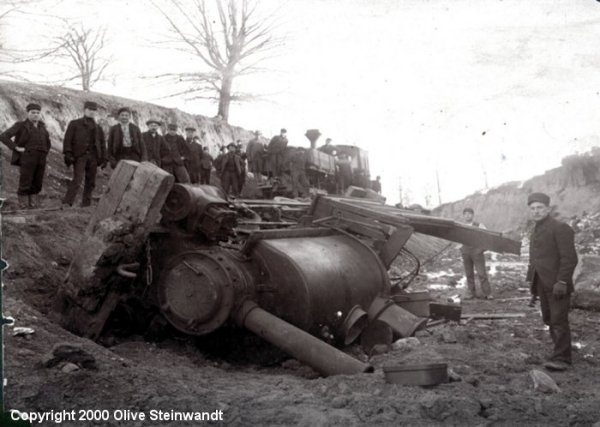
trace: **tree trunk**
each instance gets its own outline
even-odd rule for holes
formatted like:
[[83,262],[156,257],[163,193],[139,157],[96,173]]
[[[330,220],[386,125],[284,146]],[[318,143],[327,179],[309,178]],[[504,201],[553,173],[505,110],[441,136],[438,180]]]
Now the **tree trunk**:
[[90,82],[89,75],[84,73],[83,73],[81,77],[82,79],[82,90],[86,92],[89,92],[90,88]]
[[223,78],[219,95],[218,116],[219,114],[226,124],[228,122],[230,102],[231,102],[231,93],[233,78],[232,74],[226,74]]

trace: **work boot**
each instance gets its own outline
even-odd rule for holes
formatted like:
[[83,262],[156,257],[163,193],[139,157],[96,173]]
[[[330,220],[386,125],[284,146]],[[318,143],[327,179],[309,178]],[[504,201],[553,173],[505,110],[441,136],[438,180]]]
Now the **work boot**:
[[554,361],[553,360],[546,362],[544,365],[545,368],[551,371],[564,371],[568,369],[569,369],[569,365],[565,362],[561,361]]
[[466,293],[462,298],[462,300],[472,300],[476,298],[473,294],[469,292],[470,293]]
[[19,209],[28,209],[29,207],[29,201],[28,196],[24,195],[18,195],[18,201]]

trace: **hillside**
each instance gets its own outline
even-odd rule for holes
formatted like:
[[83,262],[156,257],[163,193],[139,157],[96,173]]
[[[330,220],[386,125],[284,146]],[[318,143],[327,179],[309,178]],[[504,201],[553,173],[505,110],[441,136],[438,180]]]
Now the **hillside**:
[[160,120],[164,123],[178,123],[181,129],[186,126],[192,126],[198,129],[198,134],[202,130],[206,131],[206,141],[213,152],[218,145],[231,142],[240,139],[246,141],[252,137],[251,132],[241,128],[224,124],[218,120],[199,115],[193,115],[176,109],[172,109],[150,103],[92,92],[88,93],[67,88],[12,82],[0,79],[0,128],[4,129],[15,121],[25,117],[25,106],[31,102],[39,103],[42,107],[43,118],[51,134],[53,148],[60,150],[62,146],[62,139],[68,122],[82,115],[84,101],[89,100],[99,103],[98,120],[103,127],[111,126],[116,123],[116,113],[119,108],[126,106],[132,108],[132,121],[141,127],[142,131],[146,130],[146,121],[152,118]]
[[483,223],[489,228],[501,231],[508,231],[520,228],[524,225],[527,219],[527,195],[533,192],[544,192],[550,195],[552,204],[558,214],[564,218],[580,216],[585,212],[596,212],[600,210],[600,149],[597,148],[586,154],[570,156],[562,160],[562,165],[543,174],[532,178],[524,182],[511,182],[492,189],[486,192],[475,193],[460,201],[444,204],[435,209],[433,214],[460,219],[463,208],[469,206],[475,210],[477,220]]

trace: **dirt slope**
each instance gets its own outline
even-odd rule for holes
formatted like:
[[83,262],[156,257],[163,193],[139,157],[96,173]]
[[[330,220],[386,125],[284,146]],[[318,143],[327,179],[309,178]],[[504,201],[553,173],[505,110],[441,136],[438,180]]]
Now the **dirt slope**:
[[600,211],[600,147],[588,153],[570,156],[564,159],[561,166],[521,183],[517,182],[508,183],[481,193],[476,193],[460,201],[444,204],[433,210],[435,215],[459,219],[462,215],[462,210],[466,207],[471,207],[475,210],[477,219],[489,228],[500,231],[509,231],[523,227],[527,219],[527,195],[533,192],[545,192],[551,196],[551,202],[557,212],[564,218]]

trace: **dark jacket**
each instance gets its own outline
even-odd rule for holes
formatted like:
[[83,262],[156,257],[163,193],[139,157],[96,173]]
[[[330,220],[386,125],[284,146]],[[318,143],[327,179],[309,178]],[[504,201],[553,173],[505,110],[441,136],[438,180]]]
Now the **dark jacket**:
[[574,232],[570,226],[549,216],[537,223],[531,236],[530,245],[530,257],[527,275],[527,280],[538,286],[540,281],[547,290],[551,290],[554,284],[559,281],[565,282],[568,287],[568,293],[573,292],[573,275],[578,259],[574,243]]
[[221,165],[220,170],[222,176],[226,172],[234,172],[239,175],[241,175],[244,169],[242,160],[240,156],[233,152],[234,153],[229,152],[223,156]]
[[[120,122],[110,128],[108,142],[108,158],[117,160],[119,159],[119,155],[123,148],[123,134]],[[147,161],[147,156],[145,146],[142,139],[140,127],[132,123],[129,123],[129,130],[132,146],[131,148],[139,155],[142,161]]]
[[282,153],[286,149],[288,142],[287,138],[283,136],[279,135],[277,135],[273,137],[269,143],[267,150],[270,153]]
[[104,137],[104,133],[101,127],[92,119],[87,120],[84,117],[69,121],[63,142],[63,153],[71,153],[75,159],[80,157],[88,151],[89,143],[89,135],[93,132],[94,144],[97,158],[100,163],[106,159],[106,147]]
[[[12,150],[16,147],[23,147],[27,150],[32,150],[32,142],[30,135],[31,128],[34,126],[32,122],[27,120],[16,122],[16,123],[0,135],[0,140]],[[38,124],[38,128],[41,133],[44,140],[43,149],[38,151],[49,152],[51,145],[49,134],[43,122],[39,120]]]
[[187,140],[186,138],[184,146],[185,148],[183,155],[185,159],[184,161],[187,168],[196,171],[200,171],[200,165],[202,158],[203,154],[201,145],[192,140]]
[[168,156],[162,158],[161,162],[164,166],[168,166],[174,164],[180,166],[184,165],[184,160],[181,158],[184,157],[187,150],[185,146],[185,142],[184,138],[180,135],[171,135],[167,133],[164,137],[164,139],[169,150]]
[[212,168],[213,163],[213,159],[211,155],[206,151],[204,152],[203,152],[201,160],[200,165],[202,169],[211,170]]
[[154,163],[158,166],[162,166],[162,159],[165,158],[165,159],[170,157],[170,151],[165,140],[163,136],[158,133],[153,134],[151,131],[147,131],[142,134],[142,140],[144,144],[147,154],[147,160]]

